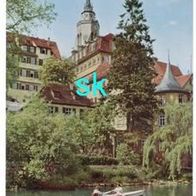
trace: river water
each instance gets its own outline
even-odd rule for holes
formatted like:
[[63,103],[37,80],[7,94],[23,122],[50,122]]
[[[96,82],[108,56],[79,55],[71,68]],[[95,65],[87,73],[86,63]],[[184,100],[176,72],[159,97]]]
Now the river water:
[[[192,196],[192,185],[174,185],[168,186],[162,185],[160,186],[147,186],[141,187],[143,186],[137,187],[123,187],[123,190],[126,191],[134,191],[138,190],[145,189],[146,192],[145,196]],[[54,191],[50,192],[44,191],[37,191],[31,192],[33,191],[21,192],[14,193],[12,192],[7,192],[6,196],[90,196],[92,192],[92,189],[79,189],[81,190],[69,191]],[[102,191],[106,191],[110,189],[102,189]]]

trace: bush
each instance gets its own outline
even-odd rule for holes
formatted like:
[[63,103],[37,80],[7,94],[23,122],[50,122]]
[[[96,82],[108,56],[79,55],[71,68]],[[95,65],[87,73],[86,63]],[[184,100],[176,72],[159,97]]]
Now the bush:
[[109,157],[103,156],[90,156],[82,155],[78,155],[78,156],[80,159],[82,164],[85,165],[118,165],[119,163],[117,159]]
[[120,164],[125,165],[139,165],[140,163],[140,159],[139,155],[135,153],[131,150],[130,150],[128,145],[123,143],[123,144],[118,145],[117,148],[117,159]]
[[91,167],[90,174],[90,178],[91,176],[92,181],[101,182],[118,182],[117,178],[118,179],[122,179],[120,181],[126,182],[131,181],[135,179],[141,178],[140,177],[140,171],[135,168],[136,167],[126,166],[122,166],[104,167],[97,167],[93,166],[95,167]]

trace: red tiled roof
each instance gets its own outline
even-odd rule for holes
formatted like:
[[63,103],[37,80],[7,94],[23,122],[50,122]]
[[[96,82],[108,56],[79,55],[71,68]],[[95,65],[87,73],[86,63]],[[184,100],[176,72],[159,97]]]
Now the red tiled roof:
[[93,102],[89,99],[85,97],[82,97],[77,95],[75,90],[70,90],[72,89],[68,86],[67,86],[60,84],[51,84],[47,86],[42,88],[41,91],[41,97],[42,97],[48,102],[50,102],[54,104],[67,105],[77,106],[84,107],[91,107],[93,106]]
[[[60,54],[58,47],[56,43],[56,42],[34,37],[23,35],[19,35],[20,41],[21,44],[25,44],[26,45],[39,47],[44,48],[51,49],[52,53],[53,53],[54,57],[59,58],[61,57]],[[14,34],[9,32],[7,32],[7,38],[8,42],[9,42],[13,41],[14,37]]]
[[192,74],[188,74],[190,75],[184,75],[176,77],[177,82],[179,83],[181,87],[184,87],[187,83],[192,77]]
[[[155,67],[154,65],[156,73],[161,76],[164,76],[165,70],[166,72],[167,63],[162,62],[160,61],[156,61],[155,63]],[[174,65],[171,65],[173,75],[176,77],[181,76],[182,74],[181,70],[179,69],[180,68]]]
[[79,64],[87,60],[88,59],[92,58],[93,56],[100,52],[108,53],[112,53],[112,48],[113,34],[108,34],[104,36],[98,36],[97,40],[95,41],[96,47],[92,49],[91,44],[93,43],[88,43],[90,44],[86,46],[86,52],[87,54],[83,57],[80,59],[79,60]]

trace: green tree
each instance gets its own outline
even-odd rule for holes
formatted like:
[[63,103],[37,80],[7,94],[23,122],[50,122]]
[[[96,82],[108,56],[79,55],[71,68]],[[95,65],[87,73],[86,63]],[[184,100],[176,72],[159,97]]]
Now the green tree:
[[6,15],[7,13],[7,19],[6,30],[8,31],[21,33],[26,32],[30,32],[31,29],[44,24],[48,25],[55,20],[56,15],[57,15],[54,11],[54,4],[49,3],[46,1],[43,3],[38,2],[40,1],[34,0],[7,0],[7,10]]
[[78,147],[78,153],[84,154],[87,155],[111,155],[112,149],[111,151],[112,147],[111,132],[112,133],[114,129],[112,125],[112,124],[114,117],[114,111],[111,105],[106,103],[98,105],[94,108],[93,108],[83,112],[82,116],[78,117],[74,116],[67,118],[66,117],[67,125],[67,132],[71,141]]
[[152,80],[155,76],[155,72],[153,66],[153,61],[152,57],[153,53],[152,46],[153,41],[150,37],[149,33],[149,29],[146,24],[146,20],[143,13],[142,4],[139,0],[125,0],[124,9],[125,7],[126,12],[121,15],[121,20],[118,27],[121,31],[114,39],[115,43],[115,49],[112,56],[112,65],[110,70],[108,86],[110,92],[117,92],[115,93],[111,93],[110,96],[112,102],[118,105],[118,109],[124,112],[127,116],[127,129],[133,132],[136,121],[139,122],[139,125],[145,125],[145,129],[149,128],[149,123],[153,118],[153,112],[157,106],[155,97],[154,92],[154,85],[152,84]]
[[125,143],[122,143],[117,146],[117,155],[116,157],[120,164],[125,165],[139,165],[140,161],[140,159],[139,155],[132,151],[130,147]]
[[49,180],[54,178],[54,176],[65,177],[77,173],[80,166],[78,160],[75,156],[76,149],[75,144],[71,143],[71,141],[67,131],[66,132],[67,126],[64,117],[65,116],[49,114],[47,105],[38,99],[36,97],[22,112],[11,114],[13,113],[8,113],[7,124],[7,185],[23,187],[29,186],[38,180]]
[[75,75],[74,68],[70,62],[66,59],[57,59],[53,57],[50,57],[52,58],[47,59],[45,63],[43,65],[40,72],[40,77],[44,84],[47,85],[47,84],[55,82],[63,84],[71,84],[73,81]]
[[[165,113],[167,118],[167,125],[162,128],[156,128],[153,134],[148,137],[145,143],[143,153],[143,165],[147,167],[147,168],[151,168],[155,169],[155,167],[158,163],[160,170],[164,171],[164,175],[169,177],[173,179],[182,173],[182,156],[187,155],[192,156],[192,103],[185,103],[183,104],[177,104],[167,105],[165,109]],[[160,160],[156,161],[156,157],[161,155]]]
[[111,137],[114,130],[113,125],[112,126],[114,119],[115,115],[113,106],[111,104],[107,103],[101,103],[103,104],[98,105],[92,110],[85,115],[85,119],[88,125],[88,129],[93,133],[94,144],[93,144],[91,149],[93,150],[92,152],[96,155],[105,155],[109,156],[112,155],[112,139]]
[[6,70],[6,83],[7,89],[12,86],[12,85],[16,80],[18,77],[18,71],[19,67],[18,66],[19,62],[19,58],[17,54],[20,50],[20,49],[15,42],[9,44],[10,48],[7,49],[6,62],[7,65]]

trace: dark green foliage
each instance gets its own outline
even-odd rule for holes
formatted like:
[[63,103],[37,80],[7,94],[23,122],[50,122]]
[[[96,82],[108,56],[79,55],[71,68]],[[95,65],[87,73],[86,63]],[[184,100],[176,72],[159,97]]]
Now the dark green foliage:
[[93,156],[79,155],[78,158],[80,159],[82,164],[85,165],[118,165],[118,163],[119,163],[117,159],[105,156]]
[[129,166],[109,166],[111,167],[103,166],[93,166],[95,167],[91,167],[89,173],[90,171],[90,176],[94,182],[103,182],[107,183],[108,182],[119,183],[124,183],[133,182],[134,179],[140,179],[140,171],[134,166],[135,167]]
[[155,72],[153,66],[153,62],[152,53],[153,55],[152,46],[153,40],[150,38],[148,26],[146,24],[146,20],[143,15],[142,4],[137,0],[125,0],[124,9],[125,7],[126,12],[121,15],[121,20],[119,24],[119,28],[121,31],[121,33],[114,37],[115,45],[115,49],[112,56],[112,65],[109,76],[109,85],[108,87],[110,92],[116,91],[116,93],[111,93],[110,97],[112,102],[120,107],[117,109],[120,110],[127,114],[127,126],[129,131],[133,131],[137,121],[141,129],[151,129],[149,121],[152,121],[153,117],[153,112],[157,107],[157,101],[154,94],[154,85],[152,84],[152,80],[155,76]]

